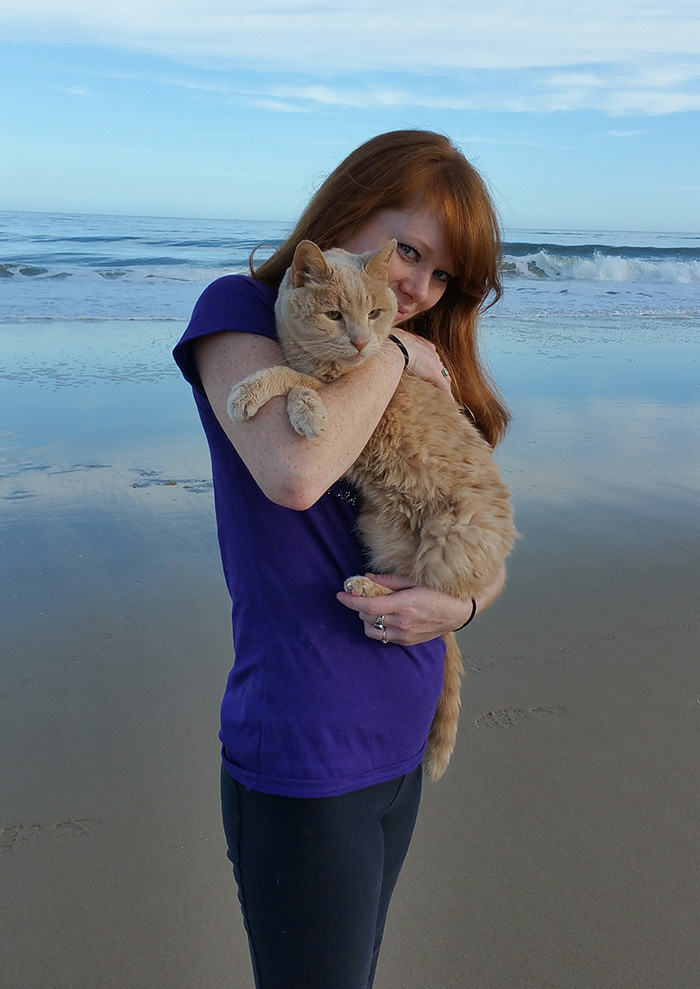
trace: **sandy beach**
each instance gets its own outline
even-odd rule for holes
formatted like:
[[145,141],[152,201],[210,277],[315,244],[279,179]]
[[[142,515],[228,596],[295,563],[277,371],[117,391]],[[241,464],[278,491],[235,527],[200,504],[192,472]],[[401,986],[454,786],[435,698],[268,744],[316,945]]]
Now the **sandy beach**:
[[[520,539],[512,558],[508,586],[499,602],[459,635],[467,667],[458,748],[442,782],[427,785],[418,826],[390,916],[375,989],[545,989],[696,989],[700,967],[698,862],[700,858],[700,526],[698,522],[700,342],[692,320],[554,320],[489,320],[486,337],[491,370],[513,411],[515,424],[497,456],[513,492]],[[232,656],[229,609],[216,546],[208,456],[190,395],[168,356],[180,328],[172,323],[121,323],[118,335],[91,323],[2,324],[0,516],[2,595],[0,602],[0,904],[3,920],[0,978],[2,989],[171,989],[253,987],[246,945],[218,811],[218,706]]]

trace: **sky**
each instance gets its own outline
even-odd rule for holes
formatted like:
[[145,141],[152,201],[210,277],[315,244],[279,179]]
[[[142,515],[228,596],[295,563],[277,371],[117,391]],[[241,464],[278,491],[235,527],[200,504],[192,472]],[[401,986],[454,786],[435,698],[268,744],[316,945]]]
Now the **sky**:
[[0,205],[2,209],[192,217],[292,220],[328,172],[353,148],[378,132],[421,127],[448,134],[486,177],[506,228],[700,231],[700,4],[695,0],[419,0],[275,0],[123,0],[116,4],[79,0],[0,0]]

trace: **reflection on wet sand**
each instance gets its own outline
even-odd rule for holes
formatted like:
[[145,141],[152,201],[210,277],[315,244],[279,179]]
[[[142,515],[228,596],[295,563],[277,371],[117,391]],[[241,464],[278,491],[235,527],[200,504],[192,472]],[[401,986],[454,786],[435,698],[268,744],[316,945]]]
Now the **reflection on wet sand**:
[[[696,884],[688,863],[698,860],[697,734],[700,729],[697,484],[700,420],[696,406],[699,351],[686,326],[659,321],[641,326],[492,321],[486,334],[490,368],[515,412],[514,426],[497,455],[513,490],[520,532],[503,599],[459,635],[467,666],[459,747],[444,781],[426,790],[420,823],[396,898],[378,980],[383,989],[417,985],[507,985],[691,986],[697,975]],[[173,325],[143,323],[97,341],[84,326],[50,327],[55,338],[0,326],[0,340],[13,355],[0,390],[0,501],[3,651],[0,657],[0,848],[3,871],[0,896],[11,955],[2,968],[8,985],[190,986],[248,984],[247,945],[229,913],[237,909],[217,816],[217,708],[231,657],[229,607],[217,554],[208,457],[189,393],[168,364]]]

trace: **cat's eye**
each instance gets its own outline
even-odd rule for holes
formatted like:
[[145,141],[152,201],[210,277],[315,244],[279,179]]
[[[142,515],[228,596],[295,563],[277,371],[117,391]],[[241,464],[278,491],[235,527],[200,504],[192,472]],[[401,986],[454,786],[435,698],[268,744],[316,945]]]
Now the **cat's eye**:
[[368,314],[368,318],[371,320],[376,320],[381,315],[382,311],[381,309],[372,309]]
[[325,316],[331,320],[336,321],[342,319],[342,313],[337,310],[332,310],[325,312]]

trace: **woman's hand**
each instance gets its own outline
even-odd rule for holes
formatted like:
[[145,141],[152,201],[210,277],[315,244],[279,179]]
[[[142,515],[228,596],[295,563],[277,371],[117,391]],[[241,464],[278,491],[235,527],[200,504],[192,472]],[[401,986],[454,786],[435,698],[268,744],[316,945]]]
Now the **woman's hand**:
[[452,394],[449,376],[445,375],[445,368],[439,355],[433,343],[398,327],[394,327],[392,333],[398,337],[407,348],[410,360],[406,371],[431,383],[448,394]]
[[[390,589],[393,594],[372,598],[360,597],[344,591],[336,595],[339,602],[357,613],[364,626],[365,636],[382,641],[382,630],[375,628],[374,623],[379,615],[383,615],[384,635],[387,641],[409,646],[428,641],[441,635],[457,629],[466,622],[472,612],[472,603],[435,590],[418,585],[410,578],[402,576],[366,574],[370,579]],[[477,600],[476,616],[492,604],[501,592],[505,583],[506,572],[503,566],[496,580]]]

